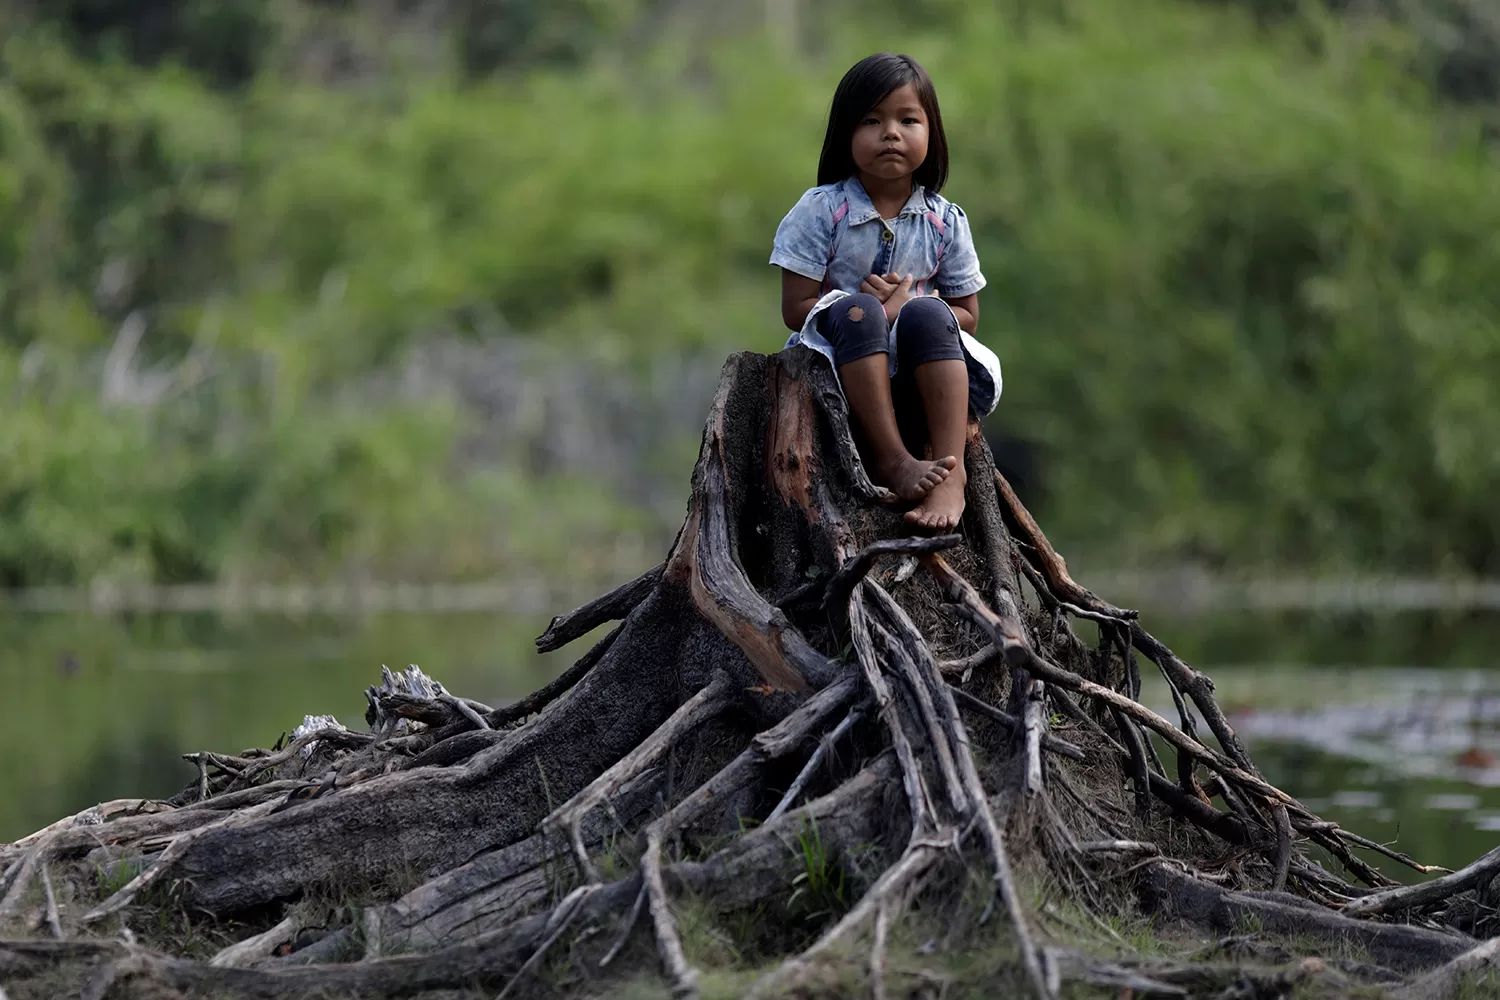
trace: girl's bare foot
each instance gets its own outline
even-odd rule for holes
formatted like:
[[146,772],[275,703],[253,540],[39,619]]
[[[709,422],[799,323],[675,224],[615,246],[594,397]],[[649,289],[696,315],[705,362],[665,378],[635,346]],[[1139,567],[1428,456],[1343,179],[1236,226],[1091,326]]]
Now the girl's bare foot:
[[905,519],[923,531],[936,533],[949,532],[957,527],[965,506],[966,471],[960,468],[950,473],[940,484],[931,489],[926,498],[915,508],[905,514]]
[[951,456],[935,461],[920,461],[904,451],[894,460],[877,469],[879,481],[893,491],[899,499],[909,501],[922,500],[947,479],[957,464],[956,459]]

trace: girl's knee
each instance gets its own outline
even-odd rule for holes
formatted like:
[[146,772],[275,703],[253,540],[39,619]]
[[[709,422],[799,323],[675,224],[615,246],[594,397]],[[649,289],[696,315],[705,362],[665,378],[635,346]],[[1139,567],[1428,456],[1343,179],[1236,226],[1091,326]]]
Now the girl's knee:
[[909,325],[924,330],[945,330],[949,328],[956,329],[951,310],[941,299],[933,296],[921,296],[910,299],[902,306],[899,317],[903,326]]
[[905,364],[921,364],[929,361],[960,359],[964,358],[958,326],[950,308],[938,298],[929,296],[911,299],[901,308],[897,330],[898,349]]
[[869,324],[877,324],[883,328],[886,324],[883,304],[872,294],[862,292],[849,295],[834,305],[832,309],[837,318],[845,319],[850,322],[864,325]]
[[830,306],[819,320],[819,330],[833,347],[835,364],[840,365],[874,354],[887,352],[889,331],[883,305],[875,296],[867,293],[858,293],[846,296]]

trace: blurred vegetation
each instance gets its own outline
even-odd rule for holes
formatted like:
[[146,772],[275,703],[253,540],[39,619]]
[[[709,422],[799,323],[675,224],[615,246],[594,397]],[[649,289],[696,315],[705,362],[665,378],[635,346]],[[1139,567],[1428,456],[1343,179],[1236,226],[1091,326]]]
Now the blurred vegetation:
[[[937,78],[954,155],[950,195],[970,212],[988,279],[980,334],[1004,359],[1007,387],[991,429],[1038,443],[1049,489],[1040,517],[1067,552],[1090,560],[1191,559],[1226,565],[1500,573],[1500,532],[1491,510],[1500,485],[1499,174],[1486,138],[1495,86],[1459,69],[1469,51],[1432,26],[1435,11],[1482,18],[1482,4],[1305,4],[1102,0],[890,3],[888,20],[852,15],[853,5],[744,0],[708,10],[667,0],[386,0],[70,0],[42,5],[0,1],[0,585],[325,576],[467,577],[519,566],[553,574],[586,572],[575,556],[623,534],[675,528],[570,471],[537,470],[524,452],[478,468],[455,462],[455,443],[484,429],[451,395],[393,391],[381,379],[432,338],[525,338],[642,376],[660,359],[779,347],[775,274],[764,264],[776,222],[812,179],[829,95],[846,65],[897,37]],[[640,457],[686,484],[688,448],[664,430],[661,454]]]

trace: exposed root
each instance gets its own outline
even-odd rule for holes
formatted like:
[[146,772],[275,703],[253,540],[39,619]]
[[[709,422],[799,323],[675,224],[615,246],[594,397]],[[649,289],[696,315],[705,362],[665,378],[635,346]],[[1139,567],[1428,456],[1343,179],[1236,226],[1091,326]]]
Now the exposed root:
[[646,850],[642,858],[642,877],[661,958],[672,984],[673,995],[681,1000],[697,996],[697,973],[688,965],[670,908],[661,874],[661,831],[654,825],[648,830]]
[[[949,686],[950,695],[960,707],[974,712],[999,723],[1009,732],[1014,733],[1023,726],[1015,717],[969,694],[961,688]],[[1060,739],[1046,732],[1041,732],[1041,747],[1049,752],[1058,754],[1072,760],[1081,762],[1085,760],[1084,751],[1076,745]]]
[[586,899],[599,888],[595,885],[577,887],[554,909],[544,930],[545,936],[530,956],[497,996],[496,1000],[504,1000],[522,979],[534,973],[544,959],[549,950],[571,925]]
[[1141,887],[1147,909],[1192,923],[1221,934],[1239,933],[1245,926],[1258,926],[1262,932],[1294,937],[1315,937],[1336,945],[1353,942],[1365,950],[1379,964],[1401,972],[1421,971],[1449,961],[1468,951],[1475,943],[1465,936],[1410,926],[1351,919],[1294,896],[1283,894],[1236,892],[1210,884],[1167,864],[1157,864],[1148,869]]
[[534,641],[538,652],[548,652],[558,649],[607,622],[623,619],[649,596],[660,578],[665,564],[659,564],[635,579],[598,598],[587,603],[571,612],[554,617],[545,632]]
[[[502,707],[491,712],[487,720],[493,728],[499,729],[540,711],[576,685],[599,661],[608,652],[619,633],[618,628],[602,639],[582,657],[555,679],[512,705]],[[438,735],[438,741],[454,733],[446,732]]]
[[199,837],[222,826],[239,823],[271,813],[275,808],[276,803],[260,803],[173,838],[152,867],[143,872],[109,898],[80,918],[79,923],[85,926],[95,923],[125,908],[145,890],[157,882]]
[[885,871],[880,878],[850,911],[800,955],[783,963],[752,986],[746,998],[764,997],[791,980],[795,981],[818,956],[853,932],[873,914],[891,908],[901,909],[905,896],[913,886],[951,847],[956,830],[937,829],[932,838],[914,838],[898,861]]
[[[664,564],[550,623],[537,648],[554,650],[608,621],[623,621],[549,685],[498,709],[454,695],[414,668],[370,688],[366,734],[315,715],[271,749],[191,754],[195,778],[167,803],[118,799],[0,848],[0,917],[38,922],[32,889],[40,874],[50,939],[0,942],[0,971],[80,964],[96,969],[82,994],[101,999],[128,979],[169,993],[277,1000],[313,995],[416,996],[431,990],[566,991],[549,969],[629,977],[645,912],[661,970],[676,996],[697,996],[700,956],[672,910],[688,901],[712,919],[784,906],[815,863],[842,891],[803,922],[759,920],[767,972],[751,993],[809,987],[840,944],[866,941],[870,992],[883,999],[904,973],[886,956],[904,919],[938,920],[944,949],[1003,909],[1030,995],[1051,999],[1069,982],[1159,996],[1275,996],[1306,984],[1406,983],[1407,996],[1442,996],[1495,965],[1497,950],[1452,929],[1483,927],[1500,852],[1422,886],[1399,888],[1353,851],[1373,851],[1422,871],[1434,870],[1322,819],[1261,776],[1214,699],[1212,682],[1146,631],[1137,615],[1082,588],[998,472],[975,424],[966,451],[969,505],[958,534],[912,539],[860,462],[836,380],[821,358],[799,347],[773,358],[743,354],[727,362],[705,429],[686,520]],[[204,963],[156,953],[128,941],[80,941],[78,931],[115,916],[123,935],[167,897],[243,933]],[[1174,958],[1100,958],[1049,937],[1059,927],[1125,944],[1111,917],[1143,910],[1225,936],[1217,948]],[[1173,701],[1175,723],[1141,704],[1140,654],[1158,667]],[[1304,963],[1280,939],[1364,948],[1376,965],[1340,958]],[[98,868],[136,876],[97,907],[75,917]],[[374,898],[357,913],[319,900],[354,884]],[[1304,855],[1304,842],[1327,849],[1359,888]],[[1087,649],[1072,628],[1075,619],[1098,625],[1100,645]],[[956,890],[974,871],[985,875],[982,900]],[[809,828],[819,836],[816,860],[798,850]],[[1233,949],[1259,964],[1208,961]]]
[[900,765],[914,835],[935,825],[935,813],[911,743],[899,719],[897,706],[889,687],[879,670],[875,651],[870,636],[862,601],[857,593],[851,597],[848,609],[852,643],[865,678],[874,697],[876,711],[880,716],[889,734]]
[[883,901],[878,907],[875,924],[874,938],[871,949],[870,972],[872,991],[875,1000],[885,1000],[885,956],[890,914],[890,909]]
[[264,932],[242,940],[219,951],[210,959],[209,964],[216,967],[240,967],[250,965],[271,955],[278,945],[294,938],[300,927],[300,921],[296,915],[287,917]]
[[861,717],[857,711],[851,711],[838,725],[835,729],[823,738],[794,780],[777,804],[767,816],[767,820],[773,820],[793,806],[802,793],[813,776],[822,765],[831,748],[855,725],[860,721]]
[[55,894],[52,881],[46,863],[40,865],[40,874],[44,892],[46,923],[54,938],[61,941],[65,936],[61,923]]
[[1500,974],[1500,936],[1480,944],[1412,982],[1395,993],[1402,1000],[1446,1000],[1459,994],[1466,980],[1485,974],[1492,976]]
[[1446,900],[1457,894],[1468,890],[1500,874],[1500,848],[1496,848],[1463,869],[1427,882],[1378,892],[1347,903],[1342,909],[1343,914],[1354,916],[1371,916],[1405,910],[1420,909]]
[[34,843],[15,867],[14,873],[10,877],[10,885],[0,901],[0,922],[9,919],[19,906],[41,861],[46,855],[52,834]]
[[590,882],[597,883],[600,879],[589,858],[581,837],[581,822],[591,810],[604,803],[627,783],[658,761],[680,739],[693,729],[731,705],[735,700],[734,685],[728,675],[718,674],[710,683],[682,705],[673,715],[635,749],[543,820],[543,827],[562,831],[571,845],[580,870]]

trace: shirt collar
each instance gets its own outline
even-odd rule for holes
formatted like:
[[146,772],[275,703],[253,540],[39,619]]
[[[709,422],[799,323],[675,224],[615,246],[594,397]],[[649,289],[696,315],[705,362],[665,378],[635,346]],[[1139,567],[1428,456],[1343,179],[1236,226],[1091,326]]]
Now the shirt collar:
[[[849,206],[849,224],[854,225],[878,219],[880,215],[856,174],[845,181],[845,193]],[[925,188],[919,184],[914,184],[911,195],[899,213],[898,218],[921,214],[927,210]]]

